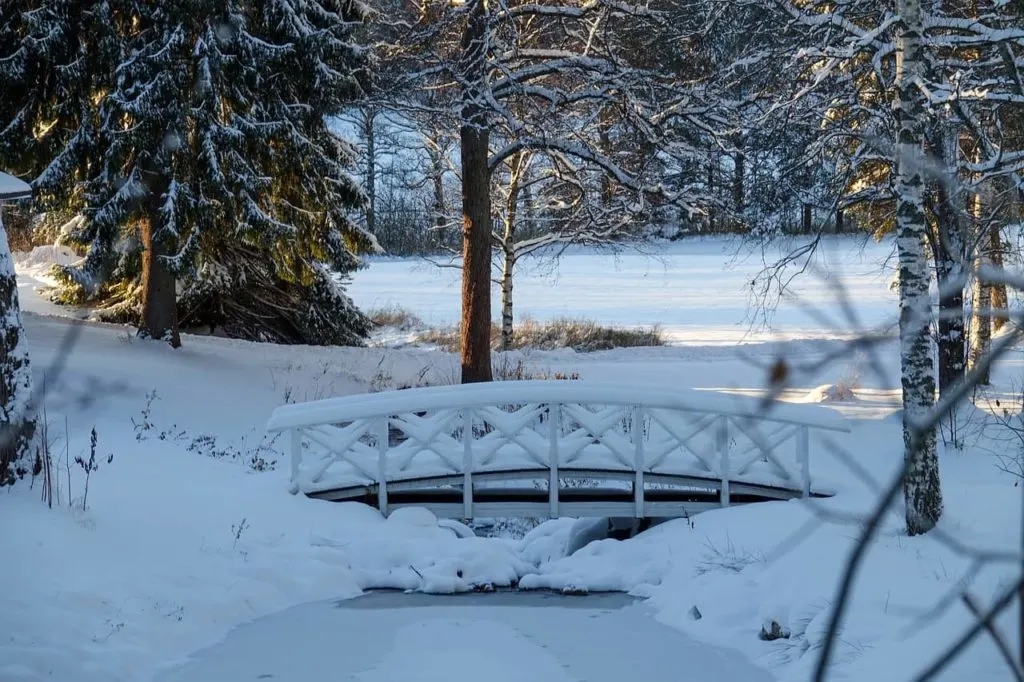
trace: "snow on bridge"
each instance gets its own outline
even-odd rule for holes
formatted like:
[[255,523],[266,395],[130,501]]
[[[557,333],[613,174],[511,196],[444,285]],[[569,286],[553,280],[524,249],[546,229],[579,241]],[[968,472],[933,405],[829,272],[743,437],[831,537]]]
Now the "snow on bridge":
[[329,500],[366,502],[386,513],[401,506],[424,506],[440,516],[455,518],[518,516],[621,516],[640,518],[688,516],[711,507],[768,500],[830,495],[834,491],[813,481],[811,470],[811,447],[824,432],[848,432],[846,418],[831,409],[713,392],[558,380],[487,383],[411,389],[285,405],[275,409],[267,430],[290,434],[292,492]]

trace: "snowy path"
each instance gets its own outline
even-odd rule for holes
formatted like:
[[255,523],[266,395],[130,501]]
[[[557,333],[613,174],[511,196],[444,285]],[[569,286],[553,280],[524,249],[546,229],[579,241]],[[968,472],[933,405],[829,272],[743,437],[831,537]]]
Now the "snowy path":
[[697,643],[653,619],[645,606],[622,594],[592,595],[580,598],[543,593],[470,594],[442,597],[418,594],[377,593],[342,602],[306,604],[235,629],[224,642],[202,652],[184,666],[158,675],[155,682],[301,682],[324,679],[374,682],[618,682],[626,680],[710,680],[718,682],[768,682],[772,678],[734,652]]

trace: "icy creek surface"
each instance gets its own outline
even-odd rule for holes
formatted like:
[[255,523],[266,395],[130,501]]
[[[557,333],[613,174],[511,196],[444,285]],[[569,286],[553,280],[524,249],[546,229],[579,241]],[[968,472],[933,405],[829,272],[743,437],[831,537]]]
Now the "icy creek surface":
[[305,604],[234,629],[224,642],[197,653],[188,663],[157,676],[156,682],[249,682],[255,680],[294,682],[323,679],[365,682],[468,682],[475,679],[496,682],[616,682],[632,679],[691,679],[753,682],[768,681],[772,677],[732,651],[700,644],[654,619],[643,604],[624,594],[594,594],[582,597],[539,592],[507,592],[445,596],[380,591],[344,601]]

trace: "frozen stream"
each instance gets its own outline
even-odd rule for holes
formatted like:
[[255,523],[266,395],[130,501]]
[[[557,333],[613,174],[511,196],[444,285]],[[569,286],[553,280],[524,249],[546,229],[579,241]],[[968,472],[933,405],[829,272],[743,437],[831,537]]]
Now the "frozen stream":
[[311,682],[320,680],[370,682],[625,682],[632,680],[666,681],[767,682],[772,678],[732,651],[714,648],[694,641],[655,620],[644,605],[621,593],[575,597],[544,593],[511,593],[443,596],[378,592],[347,601],[305,604],[255,621],[232,631],[223,642],[198,653],[184,666],[160,674],[155,682]]

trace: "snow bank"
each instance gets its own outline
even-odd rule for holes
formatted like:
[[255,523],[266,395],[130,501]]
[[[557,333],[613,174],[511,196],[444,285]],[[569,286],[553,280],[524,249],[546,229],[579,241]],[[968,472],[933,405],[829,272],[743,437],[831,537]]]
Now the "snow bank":
[[31,187],[23,181],[7,173],[0,172],[0,198],[7,199],[21,198],[31,196]]
[[[630,541],[597,540],[572,556],[544,561],[538,573],[524,577],[521,586],[573,591],[624,590],[646,598],[657,610],[659,619],[712,644],[735,647],[785,682],[807,680],[821,647],[840,572],[850,553],[858,527],[826,522],[819,509],[834,512],[866,512],[875,498],[866,489],[811,507],[800,501],[760,504],[709,512],[657,526]],[[839,680],[909,680],[974,621],[959,602],[941,614],[930,613],[937,603],[966,587],[985,605],[1017,578],[1012,566],[993,566],[972,577],[970,561],[932,537],[907,538],[900,517],[892,516],[873,545],[859,577],[833,661]],[[977,453],[955,453],[943,458],[947,509],[940,528],[975,546],[1007,549],[1016,546],[1022,497],[1013,477],[998,472],[992,460]],[[899,425],[886,421],[861,425],[853,435],[865,466],[876,473],[886,472],[899,457]],[[992,643],[979,641],[940,680],[1010,680]],[[758,639],[762,627],[769,629],[775,621],[786,638],[768,642]],[[1012,642],[1016,634],[1011,617],[1000,621]]]
[[17,252],[13,254],[16,267],[19,274],[29,274],[37,277],[50,271],[54,265],[72,265],[82,259],[70,247],[64,246],[45,245],[33,247],[32,252]]
[[[115,326],[87,325],[47,403],[60,497],[52,510],[39,502],[40,482],[0,491],[0,513],[9,532],[0,533],[0,583],[15,586],[0,593],[0,680],[6,682],[51,679],[61,682],[136,682],[146,679],[158,665],[214,643],[232,628],[259,616],[313,600],[346,598],[377,587],[451,593],[488,585],[509,585],[532,568],[507,541],[460,537],[424,510],[400,511],[387,520],[365,505],[322,502],[287,494],[287,468],[275,444],[255,429],[288,394],[366,391],[362,377],[374,371],[373,351],[356,349],[279,348],[225,340],[190,337],[177,353],[160,343],[137,340]],[[65,323],[29,315],[26,328],[35,367],[46,368],[68,327]],[[97,429],[99,470],[91,475],[84,511],[85,477],[73,458],[88,453],[89,430]],[[253,456],[260,457],[270,471],[254,472]]]

